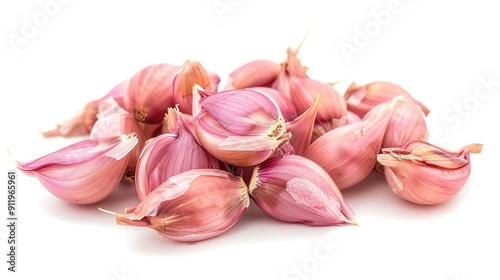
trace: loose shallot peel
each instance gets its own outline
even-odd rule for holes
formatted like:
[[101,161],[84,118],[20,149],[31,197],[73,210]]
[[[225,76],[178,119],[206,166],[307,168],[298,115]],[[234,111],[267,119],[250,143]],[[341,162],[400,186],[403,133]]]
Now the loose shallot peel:
[[97,115],[97,120],[92,128],[89,138],[94,139],[103,138],[123,134],[129,134],[134,133],[138,139],[138,143],[131,152],[125,173],[125,178],[126,178],[133,182],[135,178],[135,171],[138,159],[147,138],[144,131],[143,125],[136,120],[133,115],[130,114],[117,103],[115,99],[110,98],[99,106],[99,112]]
[[111,89],[106,95],[99,99],[90,101],[71,118],[57,125],[55,129],[42,132],[43,137],[54,137],[59,136],[66,137],[83,136],[89,134],[98,118],[97,115],[99,111],[99,107],[110,98],[114,100],[121,106],[124,106],[124,95],[128,85],[129,80],[124,80]]

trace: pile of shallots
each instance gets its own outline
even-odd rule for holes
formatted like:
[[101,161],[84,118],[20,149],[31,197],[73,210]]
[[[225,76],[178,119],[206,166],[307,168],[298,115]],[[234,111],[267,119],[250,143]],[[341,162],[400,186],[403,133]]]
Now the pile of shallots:
[[278,220],[318,226],[355,224],[353,212],[344,199],[341,190],[355,186],[375,169],[384,174],[390,187],[396,195],[411,202],[425,205],[442,203],[453,197],[465,184],[471,172],[470,153],[481,153],[482,144],[469,144],[457,151],[450,151],[429,143],[425,118],[429,110],[398,85],[388,82],[375,82],[360,86],[353,83],[342,95],[330,84],[310,78],[293,50],[288,49],[286,61],[279,63],[268,60],[255,60],[236,68],[229,76],[223,88],[219,90],[220,76],[208,71],[197,61],[186,61],[184,65],[162,64],[150,65],[120,83],[101,99],[91,101],[71,119],[44,133],[46,137],[88,135],[86,139],[29,162],[16,162],[18,168],[26,174],[36,177],[47,190],[60,199],[77,204],[95,204],[109,196],[122,180],[135,184],[139,204],[126,209],[123,214],[114,213],[117,224],[150,227],[165,237],[182,242],[194,242],[214,237],[226,231],[239,220],[248,207],[251,200],[266,213]]

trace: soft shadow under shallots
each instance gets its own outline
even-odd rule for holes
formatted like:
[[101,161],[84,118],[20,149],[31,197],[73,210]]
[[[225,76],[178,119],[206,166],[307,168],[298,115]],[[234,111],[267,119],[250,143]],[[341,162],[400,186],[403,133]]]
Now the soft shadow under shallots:
[[383,174],[373,170],[362,182],[350,188],[343,190],[342,192],[346,201],[351,207],[358,218],[364,215],[375,216],[386,219],[398,221],[399,220],[406,220],[409,218],[422,221],[441,217],[453,212],[460,205],[463,200],[464,194],[460,193],[449,201],[438,205],[419,205],[405,200],[397,196],[390,188],[387,183]]
[[97,208],[100,208],[115,212],[123,213],[125,208],[128,207],[133,206],[139,203],[136,192],[135,187],[131,184],[127,182],[121,182],[113,192],[105,199],[96,203],[88,205],[80,205],[69,203],[52,196],[50,196],[40,201],[40,208],[52,217],[72,223],[93,225],[114,223],[114,217],[107,213],[102,212]]

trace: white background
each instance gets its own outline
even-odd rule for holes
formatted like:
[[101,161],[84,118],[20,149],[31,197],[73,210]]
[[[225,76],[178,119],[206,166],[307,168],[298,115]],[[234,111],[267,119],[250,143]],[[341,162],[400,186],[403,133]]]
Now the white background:
[[[20,158],[32,159],[74,142],[79,139],[44,139],[37,133],[69,117],[88,101],[101,97],[116,84],[147,65],[161,62],[181,64],[187,59],[200,61],[207,69],[218,73],[224,81],[233,68],[254,59],[284,60],[286,47],[296,47],[309,27],[309,34],[300,53],[311,77],[325,81],[351,79],[361,83],[384,80],[399,84],[431,109],[427,123],[432,134],[442,134],[430,141],[452,150],[473,142],[484,143],[483,154],[472,155],[472,173],[465,187],[453,200],[440,206],[424,207],[411,204],[396,197],[379,174],[373,174],[362,183],[344,192],[346,200],[355,212],[359,227],[312,227],[278,222],[267,216],[253,205],[234,227],[220,237],[192,245],[178,243],[162,238],[150,229],[114,225],[114,217],[98,211],[97,206],[119,212],[137,202],[132,186],[122,185],[106,200],[91,206],[70,205],[54,197],[35,179],[18,173],[18,273],[6,272],[7,236],[6,217],[0,228],[0,279],[206,279],[428,279],[442,280],[499,279],[500,242],[499,238],[500,190],[498,182],[498,110],[500,103],[500,41],[498,37],[500,18],[494,1],[396,1],[390,17],[382,24],[376,23],[374,15],[387,8],[391,1],[226,1],[69,1],[58,4],[44,23],[43,8],[37,1],[3,1],[0,5],[0,90],[2,98],[1,119],[2,176],[6,182],[6,171],[15,167],[5,148],[16,152]],[[481,100],[473,94],[483,78],[496,82],[489,93],[482,88]],[[7,216],[7,192],[5,186],[0,193],[2,218]],[[23,37],[24,19],[38,25],[36,31]],[[356,42],[357,28],[370,32],[369,42]],[[347,59],[341,48],[342,43],[360,48]],[[232,5],[227,11],[217,12],[213,3]],[[15,35],[25,39],[17,45],[10,41]],[[332,244],[327,251],[321,244],[326,242]],[[459,108],[465,108],[462,116],[458,113]],[[303,274],[292,274],[299,269]]]

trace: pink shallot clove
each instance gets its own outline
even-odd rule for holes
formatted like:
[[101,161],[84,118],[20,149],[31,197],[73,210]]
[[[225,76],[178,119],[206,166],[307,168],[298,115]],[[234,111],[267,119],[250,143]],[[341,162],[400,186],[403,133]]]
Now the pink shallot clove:
[[123,225],[149,227],[165,237],[180,242],[197,242],[215,237],[227,231],[238,221],[249,206],[249,197],[247,187],[241,178],[233,175],[225,171],[212,169],[194,169],[172,176],[149,194],[135,207],[129,208],[125,214],[119,214],[105,211],[116,215],[116,224]]
[[269,60],[262,59],[258,60],[254,60],[244,64],[237,68],[230,74],[227,82],[223,89],[225,90],[232,89],[242,89],[252,87],[269,87],[274,81],[277,77],[280,71],[280,65],[277,63]]
[[356,114],[361,118],[374,107],[385,102],[390,101],[393,97],[401,96],[409,100],[420,107],[426,117],[430,113],[429,109],[423,104],[414,98],[404,89],[400,86],[391,82],[381,81],[373,82],[360,86],[355,83],[352,83],[347,90],[344,95],[348,109]]
[[[421,140],[426,141],[428,138],[428,131],[425,119],[425,116],[421,109],[417,104],[410,102],[399,102],[395,107],[386,129],[382,146],[382,148],[400,147],[412,140]],[[373,110],[364,116],[366,118]]]
[[26,174],[37,178],[47,190],[60,199],[76,204],[90,204],[95,203],[104,199],[115,189],[122,178],[126,169],[130,153],[136,145],[138,141],[134,133],[131,134],[114,136],[103,138],[84,140],[68,146],[64,148],[32,161],[20,163],[16,161],[17,168]]
[[141,202],[150,193],[170,177],[177,174],[193,169],[207,169],[211,168],[216,169],[220,168],[218,160],[206,152],[197,142],[184,122],[180,112],[177,109],[169,108],[164,121],[164,133],[154,138],[146,144],[138,161],[135,172],[136,178],[136,188],[138,196]]
[[258,91],[245,89],[236,89],[223,91],[200,100],[201,111],[194,117],[194,127],[197,139],[205,150],[220,160],[229,164],[240,166],[248,166],[257,165],[273,155],[280,147],[287,143],[291,136],[286,130],[285,121],[279,108],[273,100],[263,93]]
[[147,66],[136,73],[130,80],[125,96],[125,109],[130,113],[140,122],[151,124],[156,124],[161,123],[168,107],[174,107],[173,95],[172,91],[173,81],[177,73],[183,67],[171,64],[161,63]]
[[418,204],[427,205],[438,204],[446,202],[456,195],[465,185],[470,175],[471,170],[470,153],[481,153],[483,145],[475,143],[467,145],[455,152],[446,150],[437,146],[421,140],[415,140],[407,143],[401,147],[385,148],[377,157],[378,162],[382,165],[388,183],[394,193],[405,200]]
[[304,156],[314,161],[326,170],[341,190],[348,188],[358,183],[366,177],[372,170],[375,166],[377,161],[377,155],[381,148],[386,128],[397,103],[407,101],[402,98],[398,97],[380,107],[374,108],[375,112],[368,118],[362,121],[336,128],[322,135],[314,141],[304,153]]
[[192,114],[193,100],[193,86],[197,85],[204,89],[205,93],[213,94],[217,92],[218,86],[220,79],[217,74],[207,72],[200,62],[196,61],[191,61],[187,60],[184,64],[179,72],[174,78],[172,87],[173,93],[173,101],[178,107],[179,111],[185,114]]
[[298,222],[314,226],[358,224],[353,220],[354,214],[345,201],[338,187],[325,170],[312,161],[304,157],[296,155],[289,155],[284,157],[274,157],[266,161],[255,168],[249,186],[249,192],[251,197],[262,210],[276,219],[286,222]]
[[267,87],[249,87],[248,89],[252,90],[259,91],[267,95],[277,104],[281,111],[285,121],[293,121],[298,115],[296,111],[295,107],[290,99],[283,93],[273,88]]

